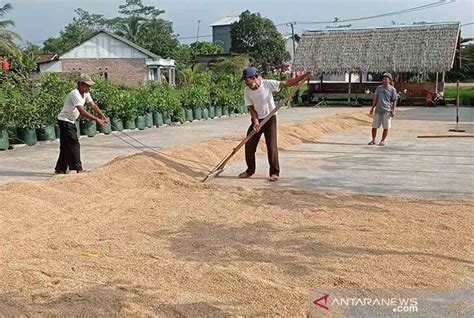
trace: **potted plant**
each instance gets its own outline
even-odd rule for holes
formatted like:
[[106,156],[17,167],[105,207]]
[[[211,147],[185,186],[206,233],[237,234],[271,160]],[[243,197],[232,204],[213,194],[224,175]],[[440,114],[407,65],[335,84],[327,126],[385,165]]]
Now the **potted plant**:
[[108,134],[115,129],[111,128],[115,125],[116,129],[123,129],[123,125],[120,119],[116,114],[116,110],[113,106],[117,101],[117,94],[119,94],[119,88],[116,84],[112,83],[106,79],[101,76],[95,76],[94,80],[96,84],[92,88],[92,97],[96,104],[100,107],[103,112],[109,119],[104,126],[97,126],[97,130],[101,133]]
[[180,96],[181,107],[183,108],[184,118],[185,121],[191,122],[195,119],[199,119],[194,117],[193,111],[194,105],[194,101],[192,95],[194,94],[187,89],[185,90],[184,90]]
[[153,124],[157,127],[164,125],[163,118],[163,109],[166,102],[166,90],[163,85],[159,85],[152,81],[149,85],[150,85],[149,99],[149,104],[151,105],[151,109],[153,118]]
[[127,129],[132,129],[130,130],[136,129],[136,121],[138,104],[137,103],[137,98],[136,94],[132,91],[124,88],[123,93],[123,98],[122,102],[120,106],[121,107],[122,119],[124,123],[124,128]]
[[41,101],[39,105],[40,116],[42,120],[40,127],[36,129],[37,136],[38,140],[52,140],[59,137],[59,128],[57,125],[57,117],[61,110],[68,93],[74,88],[75,82],[69,74],[49,73],[44,73],[40,75],[38,86],[40,90],[38,100]]
[[[152,117],[149,104],[148,87],[146,86],[141,86],[132,92],[133,96],[135,97],[136,109],[137,110],[136,125],[138,129],[143,130],[148,127],[147,118],[150,117],[151,119],[151,126],[153,126]],[[149,112],[151,114],[148,116]]]
[[166,110],[167,116],[166,121],[169,125],[173,122],[184,122],[184,112],[182,107],[181,106],[180,94],[174,89],[170,87],[168,87],[167,94]]
[[208,115],[203,109],[208,107],[209,103],[209,93],[208,89],[204,86],[193,86],[188,88],[183,92],[182,99],[182,105],[188,108],[193,108],[193,117],[198,120],[202,119],[205,114],[208,118]]
[[36,128],[40,127],[42,122],[41,119],[41,113],[39,109],[39,103],[42,102],[38,100],[39,92],[39,88],[33,88],[28,91],[24,90],[19,90],[15,97],[9,100],[10,110],[12,117],[12,122],[16,128],[17,138],[22,142],[30,146],[37,143]]
[[[80,133],[82,135],[90,137],[94,137],[97,133],[97,125],[96,121],[85,118],[80,117],[79,121]],[[90,113],[92,111],[90,107],[89,106],[85,106],[86,110]]]
[[5,150],[9,148],[9,139],[8,128],[10,125],[10,115],[7,109],[8,109],[8,103],[6,98],[0,91],[0,150]]
[[109,102],[107,106],[107,115],[108,115],[112,131],[122,131],[124,128],[124,123],[122,118],[125,118],[125,112],[124,99],[128,92],[122,89],[117,89],[114,94],[110,98]]
[[231,102],[232,97],[229,91],[228,90],[223,88],[224,89],[220,89],[217,93],[216,100],[217,105],[216,106],[216,111],[219,116],[229,116],[229,106],[228,106]]

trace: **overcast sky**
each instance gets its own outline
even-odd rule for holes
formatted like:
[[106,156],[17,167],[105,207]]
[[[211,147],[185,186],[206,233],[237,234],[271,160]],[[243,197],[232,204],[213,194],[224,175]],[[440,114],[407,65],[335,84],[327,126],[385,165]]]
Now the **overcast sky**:
[[[210,24],[226,16],[235,16],[247,9],[272,19],[275,24],[291,21],[320,21],[332,20],[336,16],[342,19],[361,17],[406,9],[435,2],[435,0],[289,0],[144,0],[145,5],[152,5],[167,12],[162,17],[173,22],[175,32],[182,37],[189,36],[196,36],[197,21],[202,19],[200,35],[207,35],[211,34]],[[75,8],[81,8],[92,13],[99,13],[109,17],[117,16],[118,5],[123,4],[124,0],[0,0],[0,5],[10,2],[15,8],[6,16],[16,22],[14,30],[22,36],[22,40],[32,42],[39,45],[50,36],[57,36],[60,30],[73,19]],[[362,21],[352,23],[353,26],[363,26],[388,25],[392,22],[409,24],[421,21],[435,22],[444,21],[459,21],[463,23],[473,22],[474,0],[457,0],[453,3],[425,10],[406,14]],[[318,29],[325,25],[296,25],[296,32],[300,33],[305,29]],[[462,28],[462,37],[474,37],[474,25]],[[287,27],[278,27],[281,32],[286,33],[291,30]],[[211,40],[211,38],[203,38],[200,40]],[[190,41],[181,41],[185,43]]]

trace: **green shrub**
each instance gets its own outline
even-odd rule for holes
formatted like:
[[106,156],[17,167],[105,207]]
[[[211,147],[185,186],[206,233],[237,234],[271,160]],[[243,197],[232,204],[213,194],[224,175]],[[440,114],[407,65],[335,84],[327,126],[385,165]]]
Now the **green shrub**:
[[7,82],[0,88],[0,131],[8,129],[14,127],[13,117],[12,115],[10,103],[12,92],[13,94],[14,87],[11,83]]
[[148,86],[144,85],[141,86],[133,90],[133,93],[136,99],[136,109],[137,115],[143,116],[144,115],[149,112],[151,112],[153,108],[152,109],[150,98],[150,90]]
[[164,85],[160,85],[155,82],[150,82],[148,85],[147,102],[150,108],[150,111],[159,112],[163,112],[164,109],[163,109],[166,102],[167,94],[166,88]]
[[131,120],[135,118],[137,116],[139,107],[140,99],[138,95],[138,91],[128,89],[124,89],[122,90],[123,96],[123,101],[120,106],[122,115],[121,118],[125,120]]
[[18,90],[12,91],[8,103],[11,121],[12,126],[18,128],[39,128],[44,125],[44,119],[42,116],[43,111],[42,106],[42,94],[39,88],[35,87],[27,91],[25,90]]
[[232,110],[236,111],[240,109],[243,104],[243,99],[244,85],[242,81],[236,76],[229,74],[225,74],[217,78],[217,83],[213,86],[212,97],[212,101],[213,105],[222,106],[229,106]]
[[91,92],[92,97],[95,102],[104,113],[107,116],[111,118],[120,118],[116,116],[117,108],[121,103],[118,98],[120,96],[116,96],[121,92],[119,86],[105,79],[101,76],[97,76],[93,79],[96,84],[92,87]]
[[207,107],[209,104],[209,90],[202,86],[191,86],[184,90],[181,95],[181,106],[184,108],[198,108]]
[[38,109],[41,119],[41,126],[47,126],[55,124],[57,120],[57,117],[63,106],[68,93],[74,89],[76,84],[74,80],[71,76],[55,73],[51,73],[47,74],[41,74],[38,88],[40,90],[38,98],[39,107]]
[[165,107],[166,111],[170,113],[174,121],[177,121],[184,122],[184,111],[182,107],[181,106],[181,102],[180,95],[176,94],[173,94],[173,90],[171,88],[168,92],[166,105]]
[[119,118],[125,120],[131,120],[135,118],[137,114],[137,99],[133,91],[128,89],[123,88],[119,88],[113,96],[110,96],[110,98],[107,111],[107,115],[111,118]]

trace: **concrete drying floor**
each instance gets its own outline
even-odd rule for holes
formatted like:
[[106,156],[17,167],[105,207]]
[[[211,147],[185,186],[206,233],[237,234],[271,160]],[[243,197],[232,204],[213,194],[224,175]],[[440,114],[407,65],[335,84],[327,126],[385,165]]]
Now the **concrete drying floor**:
[[[280,153],[281,179],[278,183],[271,183],[266,180],[268,167],[266,156],[257,156],[257,173],[252,179],[240,180],[234,177],[245,168],[245,162],[233,162],[215,182],[252,187],[275,187],[316,189],[381,194],[417,196],[435,198],[474,199],[474,138],[419,139],[416,135],[431,134],[447,134],[449,129],[454,127],[453,121],[455,113],[453,108],[438,107],[440,108],[416,108],[399,112],[393,124],[385,147],[366,145],[370,139],[370,127],[325,135],[320,141],[297,146],[290,150]],[[474,108],[461,108],[461,127],[468,133],[474,133]],[[378,141],[381,133],[379,129]]]

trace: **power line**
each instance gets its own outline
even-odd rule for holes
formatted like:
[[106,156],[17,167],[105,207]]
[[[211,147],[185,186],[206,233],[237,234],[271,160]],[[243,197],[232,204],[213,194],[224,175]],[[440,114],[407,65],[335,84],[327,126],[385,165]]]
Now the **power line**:
[[[347,22],[351,22],[372,19],[388,16],[403,14],[418,11],[428,9],[453,3],[456,1],[454,0],[440,0],[424,5],[401,10],[384,13],[376,15],[361,17],[346,19],[340,19],[336,17],[334,20],[328,21],[310,21],[312,22],[302,21],[296,22],[296,24],[304,25],[317,24],[326,24],[338,22],[338,23]],[[287,23],[281,23],[274,26],[281,26]]]

